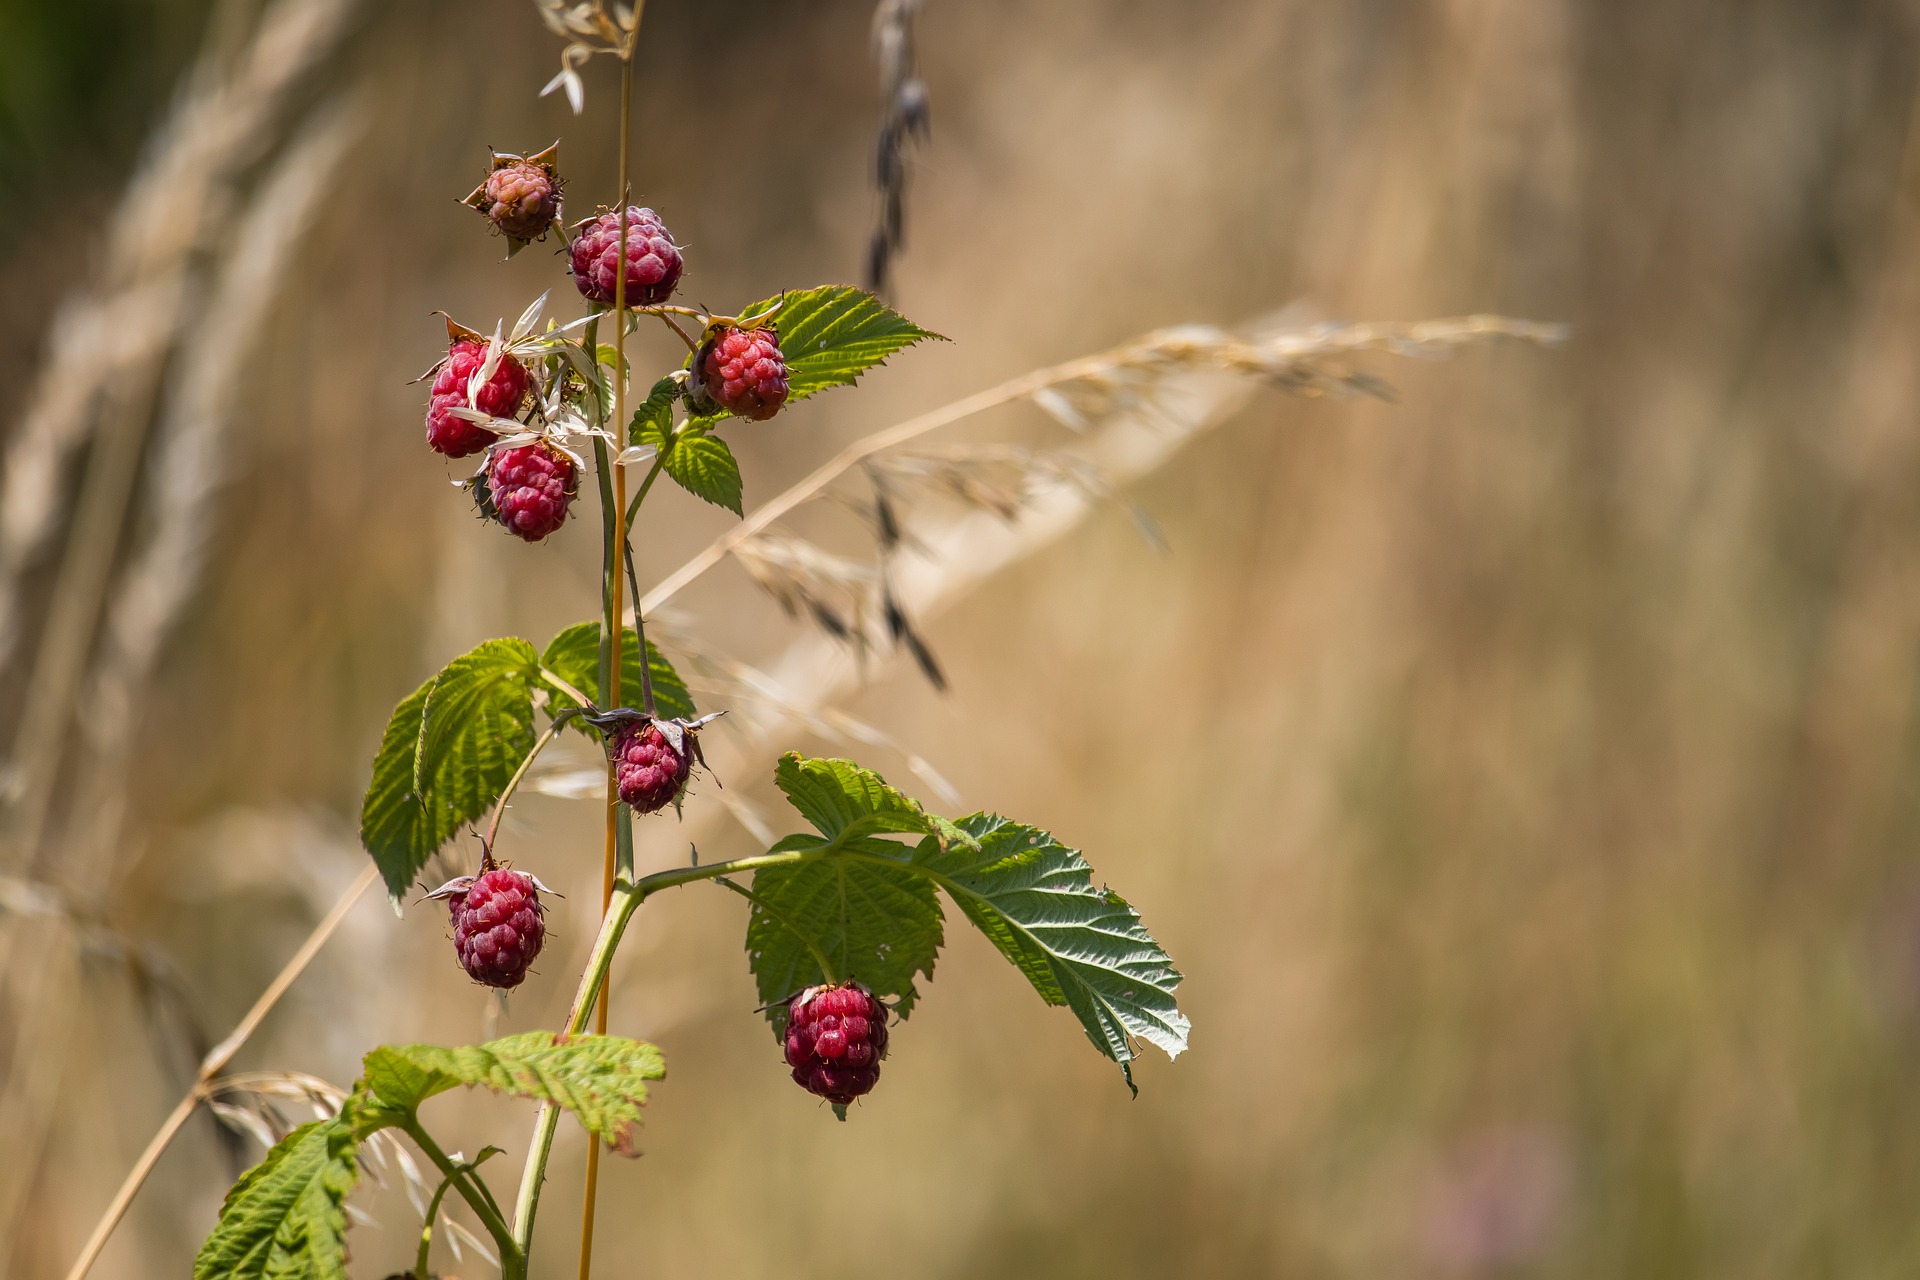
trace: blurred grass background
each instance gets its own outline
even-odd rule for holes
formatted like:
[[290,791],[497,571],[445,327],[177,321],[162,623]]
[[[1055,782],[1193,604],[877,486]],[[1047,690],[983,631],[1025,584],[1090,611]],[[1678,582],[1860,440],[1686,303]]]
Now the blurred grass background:
[[[1159,557],[1110,512],[928,627],[954,687],[943,697],[899,670],[850,705],[931,760],[974,806],[1012,812],[1083,848],[1183,964],[1192,1054],[1139,1064],[1139,1099],[979,941],[957,931],[876,1092],[843,1127],[792,1087],[753,1008],[737,901],[693,888],[647,906],[617,972],[612,1026],[667,1051],[639,1161],[602,1166],[600,1272],[684,1276],[1895,1276],[1920,1270],[1920,1118],[1905,1095],[1920,1053],[1920,528],[1918,14],[1894,2],[1466,0],[970,5],[931,0],[918,28],[935,129],[916,166],[898,305],[952,339],[738,439],[751,505],[853,437],[1008,376],[1178,321],[1234,322],[1299,299],[1324,316],[1399,319],[1488,310],[1574,324],[1567,349],[1475,348],[1444,364],[1383,364],[1399,402],[1306,402],[1270,394],[1136,489],[1172,543]],[[505,264],[463,196],[493,147],[532,150],[557,137],[576,215],[611,192],[611,65],[590,68],[586,118],[536,94],[559,55],[524,2],[416,0],[367,12],[317,90],[363,93],[371,121],[257,333],[204,578],[128,725],[126,828],[111,884],[68,884],[58,834],[34,873],[97,905],[105,925],[171,959],[200,1024],[222,1035],[361,864],[353,831],[368,761],[390,706],[447,657],[492,633],[546,636],[593,612],[597,556],[582,526],[528,549],[477,524],[419,439],[420,373],[443,350],[435,307],[482,328],[565,279],[543,245]],[[877,107],[863,1],[651,3],[641,46],[636,151],[641,194],[690,247],[685,298],[723,309],[783,285],[856,278],[874,209],[867,168]],[[205,3],[36,5],[0,4],[0,138],[17,167],[0,311],[0,425],[17,420],[64,294],[89,283],[104,223],[209,22]],[[349,1081],[367,1047],[555,1024],[590,935],[600,867],[595,804],[530,797],[508,819],[511,856],[566,893],[541,970],[500,1017],[452,965],[438,912],[363,905],[240,1059]],[[56,1038],[7,1029],[9,1089],[31,1061],[58,1056],[44,1149],[12,1158],[24,1210],[0,1250],[17,1276],[60,1275],[131,1160],[190,1077],[192,1057],[111,953],[85,952]],[[95,1271],[101,1278],[182,1273],[235,1169],[204,1116],[170,1151]],[[793,627],[729,568],[682,601],[699,629],[748,658],[777,654]],[[564,1128],[542,1220],[540,1274],[571,1275],[581,1142]],[[727,518],[673,493],[638,547],[643,583],[674,568]],[[524,1148],[527,1109],[487,1097],[434,1103],[447,1146]],[[388,1191],[352,1236],[358,1275],[404,1268],[417,1219]],[[46,963],[59,924],[6,916],[11,971]],[[28,680],[20,654],[0,674],[0,726],[11,739]],[[643,860],[684,858],[684,830],[646,828]],[[703,857],[749,852],[738,828],[708,824]],[[1058,428],[1016,413],[977,429],[1043,439]],[[29,575],[28,612],[54,590],[52,557]]]

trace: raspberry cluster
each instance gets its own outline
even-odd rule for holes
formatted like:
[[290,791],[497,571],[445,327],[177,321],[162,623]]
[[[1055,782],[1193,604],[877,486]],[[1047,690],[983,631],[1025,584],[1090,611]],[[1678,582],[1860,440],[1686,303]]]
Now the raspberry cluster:
[[866,987],[853,980],[843,984],[811,987],[792,998],[789,1004],[784,1051],[794,1081],[809,1092],[842,1107],[873,1090],[888,1046],[887,1011]]
[[702,346],[694,365],[707,393],[720,406],[740,418],[757,421],[769,419],[783,406],[789,394],[788,371],[774,331],[771,327],[749,330],[731,327],[720,330]]
[[513,418],[521,411],[533,382],[529,370],[510,354],[502,353],[490,377],[477,389],[469,405],[468,392],[470,382],[487,361],[487,343],[471,339],[454,340],[432,383],[426,426],[428,444],[437,452],[454,459],[480,452],[496,438],[490,430],[451,411],[456,408],[474,408],[492,417]]
[[690,774],[690,750],[678,750],[655,723],[637,721],[621,726],[613,735],[611,746],[620,798],[637,813],[646,814],[662,809],[680,794]]
[[480,875],[464,893],[455,893],[448,899],[456,953],[462,967],[473,980],[497,989],[511,989],[520,985],[545,942],[545,926],[537,886],[532,876],[496,866]]
[[[658,215],[651,208],[627,207],[626,284],[625,302],[629,306],[653,306],[667,301],[678,284],[683,265],[681,254]],[[578,290],[588,301],[608,306],[614,302],[619,263],[620,221],[617,212],[608,212],[581,224],[580,233],[569,246],[569,265]]]

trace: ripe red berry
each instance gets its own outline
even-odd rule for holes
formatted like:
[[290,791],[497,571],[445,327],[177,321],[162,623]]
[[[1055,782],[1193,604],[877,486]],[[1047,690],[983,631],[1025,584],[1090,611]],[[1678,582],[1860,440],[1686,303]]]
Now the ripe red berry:
[[810,987],[789,1001],[784,1053],[794,1081],[809,1092],[843,1107],[871,1090],[876,1084],[888,1043],[887,1010],[862,984],[851,981],[837,986],[830,985]]
[[456,954],[464,970],[476,981],[502,990],[517,987],[544,945],[545,929],[536,883],[530,875],[495,866],[477,878],[464,894],[454,893],[449,899]]
[[651,813],[662,809],[680,794],[690,774],[690,751],[676,749],[656,724],[635,721],[621,726],[614,734],[612,746],[620,798],[638,813]]
[[758,421],[770,418],[785,404],[789,389],[787,368],[772,328],[746,330],[731,328],[720,331],[701,348],[696,365],[708,395],[726,410],[741,418]]
[[573,493],[576,466],[567,454],[543,442],[536,441],[523,446],[501,450],[490,459],[487,470],[487,488],[500,523],[517,536],[530,543],[540,541],[563,525]]
[[[627,212],[626,305],[647,306],[666,302],[678,284],[683,264],[680,252],[658,216],[652,209],[629,206]],[[591,302],[607,305],[614,303],[620,236],[619,216],[610,211],[584,224],[569,248],[570,270],[582,295]]]
[[469,386],[475,374],[484,367],[487,356],[487,343],[464,338],[453,343],[434,380],[426,422],[427,441],[434,450],[450,457],[468,456],[484,449],[496,438],[491,431],[452,412],[455,407],[473,408],[494,417],[511,418],[519,414],[531,386],[531,374],[513,355],[502,352],[490,377],[479,386],[469,402]]

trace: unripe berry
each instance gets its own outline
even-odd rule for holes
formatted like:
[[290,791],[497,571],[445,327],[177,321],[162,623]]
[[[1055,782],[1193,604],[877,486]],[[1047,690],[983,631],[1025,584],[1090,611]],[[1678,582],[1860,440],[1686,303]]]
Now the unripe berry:
[[691,750],[677,750],[658,726],[650,722],[635,721],[623,725],[615,732],[611,744],[620,798],[639,814],[651,813],[662,809],[680,794],[690,774]]
[[512,355],[502,352],[491,376],[479,388],[469,404],[468,385],[487,360],[487,343],[465,338],[452,343],[446,360],[440,367],[434,379],[426,421],[427,441],[435,451],[456,458],[480,452],[495,440],[494,432],[451,411],[459,407],[475,409],[492,417],[514,418],[522,409],[532,383],[530,372]]
[[538,542],[561,527],[566,518],[574,487],[575,465],[567,454],[539,440],[523,446],[500,450],[488,461],[487,488],[500,523],[525,542]]
[[721,407],[740,418],[758,421],[773,417],[786,401],[789,392],[788,371],[773,328],[748,330],[729,328],[719,331],[701,347],[695,366],[708,395]]
[[515,239],[530,241],[541,237],[552,225],[559,213],[558,187],[550,170],[543,166],[520,162],[496,170],[482,187],[488,204],[482,211],[503,234]]
[[464,893],[455,893],[448,899],[456,953],[463,968],[473,980],[501,990],[519,986],[544,944],[545,928],[536,883],[531,876],[496,866],[480,875]]
[[[683,264],[680,252],[658,216],[651,208],[627,207],[626,301],[627,306],[650,306],[666,302],[678,284]],[[584,223],[569,247],[570,269],[580,293],[589,301],[609,306],[615,301],[620,235],[619,214],[610,211]]]
[[888,1045],[887,1010],[862,984],[851,981],[844,984],[811,987],[790,1000],[784,1046],[785,1060],[797,1084],[825,1100],[844,1107],[875,1086]]

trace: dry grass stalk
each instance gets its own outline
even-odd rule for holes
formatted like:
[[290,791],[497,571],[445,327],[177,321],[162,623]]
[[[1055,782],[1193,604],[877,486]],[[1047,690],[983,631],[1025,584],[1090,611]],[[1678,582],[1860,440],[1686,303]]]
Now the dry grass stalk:
[[871,44],[879,68],[883,105],[875,147],[875,180],[880,199],[879,217],[869,244],[866,278],[869,289],[884,297],[889,295],[893,263],[905,245],[905,207],[908,149],[916,142],[925,142],[930,130],[930,109],[927,88],[918,75],[913,23],[925,0],[879,0],[871,23]]
[[253,344],[279,294],[274,284],[287,275],[331,181],[367,123],[362,106],[343,102],[321,113],[307,125],[269,175],[234,234],[201,323],[194,330],[166,394],[144,493],[150,503],[137,555],[122,569],[113,591],[100,651],[82,693],[86,748],[74,812],[82,824],[65,843],[63,863],[83,881],[108,878],[105,862],[117,846],[126,797],[126,758],[133,748],[138,696],[200,576],[218,507],[214,497],[226,478],[227,441]]

